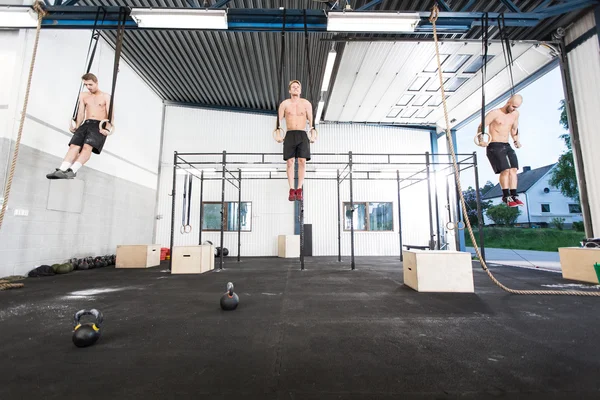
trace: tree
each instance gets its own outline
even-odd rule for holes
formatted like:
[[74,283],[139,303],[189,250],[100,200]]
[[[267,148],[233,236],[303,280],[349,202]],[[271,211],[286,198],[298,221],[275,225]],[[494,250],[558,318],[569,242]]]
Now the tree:
[[[467,212],[468,218],[472,226],[478,226],[477,209],[477,201],[476,192],[473,188],[469,186],[467,190],[462,192],[463,194],[467,208]],[[485,214],[486,209],[490,207],[492,203],[491,201],[481,201],[482,214]],[[484,187],[480,189],[480,196],[484,196],[482,195],[489,190],[489,186],[494,187],[495,185],[488,181]]]
[[513,226],[521,212],[517,207],[509,207],[503,203],[497,205],[489,207],[487,211],[487,216],[497,225]]
[[[549,183],[558,188],[563,195],[573,199],[579,203],[579,195],[575,168],[573,155],[570,135],[566,133],[559,136],[564,141],[567,148],[567,151],[560,156],[557,164],[552,171]],[[562,100],[559,110],[561,110],[560,123],[565,129],[568,129],[568,120],[565,100]]]

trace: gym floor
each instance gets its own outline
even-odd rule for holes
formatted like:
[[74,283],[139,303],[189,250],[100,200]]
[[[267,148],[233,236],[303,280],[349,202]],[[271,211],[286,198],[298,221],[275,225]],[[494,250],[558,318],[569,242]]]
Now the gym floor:
[[[474,266],[475,294],[420,294],[403,285],[402,270],[398,259],[386,257],[357,258],[357,270],[349,271],[347,260],[340,264],[334,257],[307,258],[305,271],[300,271],[297,260],[267,258],[227,259],[225,270],[198,275],[169,275],[165,266],[141,270],[106,268],[24,280],[25,288],[0,292],[0,398],[4,400],[42,398],[133,399],[150,398],[335,400],[340,399],[600,399],[600,324],[598,299],[566,296],[520,296],[507,294],[493,284],[479,267]],[[101,338],[93,347],[76,348],[71,341],[73,313],[81,308],[97,308],[105,314]],[[547,285],[566,285],[560,274],[498,266],[493,270],[500,281],[513,288],[548,289]],[[233,282],[241,300],[238,310],[227,312],[220,310],[219,301],[228,281]]]

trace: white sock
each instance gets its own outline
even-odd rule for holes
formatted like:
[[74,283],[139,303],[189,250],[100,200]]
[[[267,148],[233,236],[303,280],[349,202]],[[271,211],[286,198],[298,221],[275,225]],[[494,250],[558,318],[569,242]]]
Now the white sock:
[[60,170],[65,171],[70,167],[71,167],[72,163],[64,161],[63,161],[59,168]]
[[74,173],[78,173],[77,172],[82,166],[82,164],[78,162],[76,162],[71,166],[71,170],[72,169]]

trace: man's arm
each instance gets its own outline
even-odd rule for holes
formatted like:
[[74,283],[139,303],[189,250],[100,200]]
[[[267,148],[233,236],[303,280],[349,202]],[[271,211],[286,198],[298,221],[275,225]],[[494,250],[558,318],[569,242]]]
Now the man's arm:
[[511,135],[513,139],[513,143],[514,143],[516,148],[520,148],[521,146],[519,139],[518,124],[519,115],[518,111],[515,111],[517,114],[514,122],[511,128]]
[[85,117],[85,104],[83,99],[85,94],[81,93],[79,97],[79,101],[78,110],[76,118],[76,129],[80,126],[83,121]]
[[[485,126],[486,127],[490,125],[494,120],[496,117],[496,110],[491,110],[486,116],[484,120]],[[477,132],[478,134],[482,132],[482,125],[481,123],[478,127]]]
[[283,125],[284,120],[285,116],[285,112],[286,104],[287,100],[284,100],[280,105],[278,111],[278,122],[279,122],[278,126],[281,128]]
[[309,125],[309,129],[315,128],[314,127],[313,122],[313,112],[312,103],[311,105],[310,101],[306,100],[306,106],[307,118]]

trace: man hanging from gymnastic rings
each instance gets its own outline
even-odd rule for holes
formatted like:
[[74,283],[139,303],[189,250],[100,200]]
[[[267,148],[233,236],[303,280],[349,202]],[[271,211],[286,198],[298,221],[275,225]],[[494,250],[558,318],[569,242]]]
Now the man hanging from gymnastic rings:
[[[308,100],[301,98],[301,83],[297,80],[292,80],[288,86],[290,98],[285,100],[280,104],[278,112],[278,117],[281,127],[281,121],[285,118],[287,132],[283,138],[282,133],[282,129],[278,127],[275,132],[275,140],[279,143],[284,142],[283,158],[287,163],[286,170],[290,189],[288,199],[290,201],[298,200],[303,201],[303,185],[306,168],[306,161],[311,160],[310,147],[310,143],[314,143],[316,139],[317,133],[313,125],[313,111],[311,103]],[[296,189],[294,183],[294,164],[296,157],[298,160],[298,185]],[[308,135],[306,129],[308,124],[310,128]]]
[[74,134],[69,143],[69,149],[61,165],[53,172],[46,175],[47,179],[72,179],[76,177],[77,171],[91,158],[91,153],[100,154],[105,143],[107,136],[111,134],[111,125],[107,122],[110,108],[111,96],[107,93],[101,91],[98,86],[98,78],[93,74],[87,73],[82,76],[82,81],[88,92],[82,92],[79,97],[79,105],[75,123],[71,124],[70,131]]
[[517,180],[518,162],[516,154],[514,150],[509,143],[509,133],[516,148],[521,148],[518,129],[519,114],[518,109],[521,105],[523,100],[521,95],[514,94],[502,108],[490,111],[485,117],[485,127],[489,126],[489,140],[485,141],[482,132],[482,126],[480,123],[476,137],[476,143],[483,147],[487,147],[486,152],[488,158],[495,173],[500,175],[499,181],[503,194],[502,199],[504,203],[510,207],[522,206],[524,204],[518,199],[517,188]]

